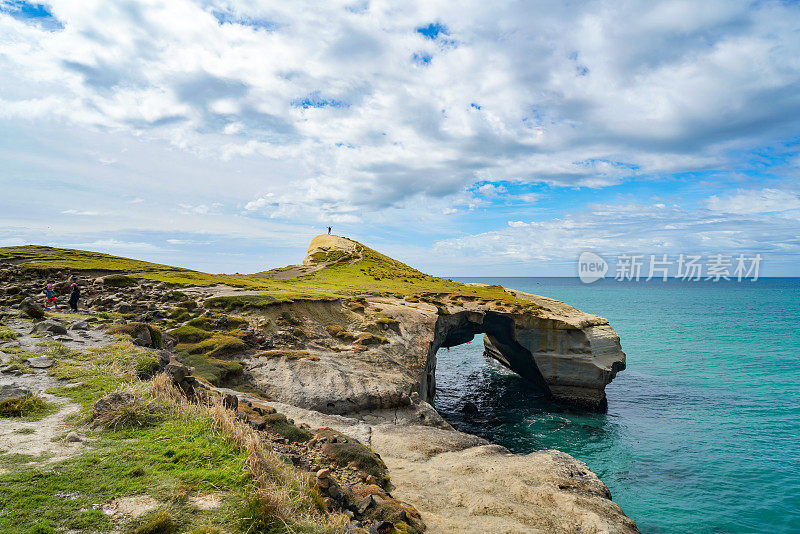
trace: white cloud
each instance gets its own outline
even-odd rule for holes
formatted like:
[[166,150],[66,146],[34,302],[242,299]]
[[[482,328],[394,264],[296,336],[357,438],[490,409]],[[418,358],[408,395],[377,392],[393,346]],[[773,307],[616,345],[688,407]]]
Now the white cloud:
[[61,212],[63,214],[73,215],[90,216],[95,216],[106,215],[109,213],[107,212],[94,211],[88,210],[84,210],[68,209]]
[[101,239],[90,242],[78,243],[66,245],[71,248],[87,249],[115,254],[134,254],[163,252],[167,249],[145,242],[129,242],[112,239]]
[[800,195],[793,192],[768,188],[758,190],[740,190],[734,194],[722,197],[714,195],[707,199],[707,205],[709,209],[715,212],[735,214],[752,214],[774,212],[781,212],[800,209]]
[[[228,0],[171,0],[96,2],[53,0],[46,4],[63,27],[30,23],[0,8],[0,89],[0,129],[7,133],[0,151],[1,221],[5,227],[29,228],[43,239],[57,232],[119,231],[131,228],[280,238],[331,223],[362,229],[393,227],[425,234],[463,235],[466,220],[500,228],[499,235],[472,228],[509,257],[537,256],[534,246],[541,231],[546,250],[585,239],[610,246],[618,230],[630,246],[647,246],[676,239],[675,232],[704,232],[705,240],[728,239],[726,232],[763,235],[764,212],[799,209],[788,186],[730,192],[732,171],[761,168],[750,160],[756,147],[776,147],[786,159],[776,183],[791,183],[796,147],[784,144],[800,126],[799,7],[793,3],[710,0],[706,2],[533,2],[511,3],[412,1],[401,3],[371,2],[356,10],[347,2],[255,2]],[[718,170],[721,176],[703,210],[680,210],[684,200],[647,205],[659,227],[652,231],[634,192],[624,198],[631,203],[598,206],[595,219],[569,201],[554,207],[547,202],[547,186],[603,188],[634,180],[653,183],[672,172]],[[437,20],[448,27],[447,41],[426,39],[415,30]],[[531,221],[532,205],[568,212],[549,221]],[[442,241],[442,248],[472,246],[467,237]],[[625,216],[648,230],[638,237]],[[794,247],[793,237],[780,233],[785,247]],[[509,208],[484,222],[483,213]],[[56,228],[49,215],[63,213]],[[751,187],[746,178],[732,187]]]
[[[22,121],[35,117],[59,118],[77,125],[129,131],[167,141],[181,150],[230,161],[252,156],[264,162],[263,180],[284,190],[282,203],[319,216],[356,220],[353,208],[375,210],[402,203],[420,192],[433,197],[456,194],[476,181],[498,179],[596,187],[616,184],[631,176],[729,165],[727,148],[770,142],[795,130],[800,109],[800,69],[797,7],[789,4],[709,1],[699,6],[683,2],[578,3],[567,6],[544,1],[496,6],[473,1],[457,6],[444,2],[370,3],[361,11],[348,9],[336,2],[267,4],[218,0],[93,3],[53,0],[52,13],[65,27],[55,32],[0,13],[0,68],[15,83],[2,86],[0,114]],[[426,39],[414,29],[438,20],[449,27],[448,43]],[[289,175],[269,172],[278,160],[295,163]],[[430,63],[422,67],[411,59],[416,52],[431,55]],[[298,209],[276,210],[276,217],[292,216]]]
[[629,203],[591,205],[590,210],[568,213],[564,217],[539,221],[508,221],[508,226],[503,229],[443,240],[436,243],[437,252],[451,256],[466,257],[477,263],[493,263],[500,257],[516,261],[532,261],[573,260],[583,249],[611,255],[626,253],[659,254],[738,252],[758,252],[768,254],[800,254],[800,237],[796,220],[782,217],[747,214],[723,217],[707,210],[690,210],[662,205]]

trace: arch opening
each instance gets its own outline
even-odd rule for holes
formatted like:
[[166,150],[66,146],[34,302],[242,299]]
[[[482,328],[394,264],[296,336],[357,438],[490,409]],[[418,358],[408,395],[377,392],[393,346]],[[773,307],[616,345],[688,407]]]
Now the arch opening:
[[463,344],[473,340],[476,334],[484,334],[484,354],[496,360],[506,367],[530,382],[547,398],[551,397],[550,389],[530,351],[519,343],[516,337],[515,324],[513,318],[491,311],[481,312],[465,311],[439,317],[436,324],[435,337],[430,347],[424,376],[422,381],[420,395],[429,402],[433,401],[436,390],[435,372],[437,359],[436,354],[440,348],[447,348]]

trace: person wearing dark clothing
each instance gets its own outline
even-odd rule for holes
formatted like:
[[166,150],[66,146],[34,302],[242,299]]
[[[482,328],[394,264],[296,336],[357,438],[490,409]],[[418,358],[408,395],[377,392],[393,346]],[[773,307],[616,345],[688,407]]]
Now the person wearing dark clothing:
[[330,226],[327,227],[328,235],[332,234],[331,233],[332,227]]
[[76,283],[72,283],[71,286],[72,289],[68,303],[73,312],[77,312],[78,310],[77,306],[80,295],[80,290]]

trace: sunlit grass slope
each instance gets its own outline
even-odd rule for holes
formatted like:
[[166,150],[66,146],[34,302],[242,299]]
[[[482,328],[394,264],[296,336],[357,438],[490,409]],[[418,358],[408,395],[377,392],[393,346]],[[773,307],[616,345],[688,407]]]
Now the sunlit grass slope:
[[224,308],[246,307],[257,308],[280,302],[300,300],[325,300],[366,296],[392,296],[412,301],[423,301],[441,304],[442,300],[461,301],[496,302],[519,307],[534,306],[516,297],[499,286],[470,286],[450,280],[429,275],[354,241],[356,254],[336,254],[336,250],[319,256],[321,269],[291,278],[277,279],[273,277],[291,268],[286,267],[249,275],[231,274],[210,274],[86,251],[35,246],[0,248],[0,261],[12,260],[24,269],[44,269],[102,270],[126,272],[135,277],[184,286],[211,286],[221,284],[252,291],[241,295],[217,297],[209,301],[209,305]]

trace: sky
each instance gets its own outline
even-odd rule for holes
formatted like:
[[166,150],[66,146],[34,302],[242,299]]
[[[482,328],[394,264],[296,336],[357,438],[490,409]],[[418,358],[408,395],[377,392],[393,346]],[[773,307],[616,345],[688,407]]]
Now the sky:
[[587,250],[612,258],[621,254],[762,254],[762,276],[800,276],[800,3],[785,1],[420,1],[98,0],[57,0],[47,3],[0,0],[0,247],[32,243],[94,250],[214,272],[252,272],[299,262],[311,238],[332,225],[334,234],[348,236],[430,273],[448,276],[575,276],[577,255]]

